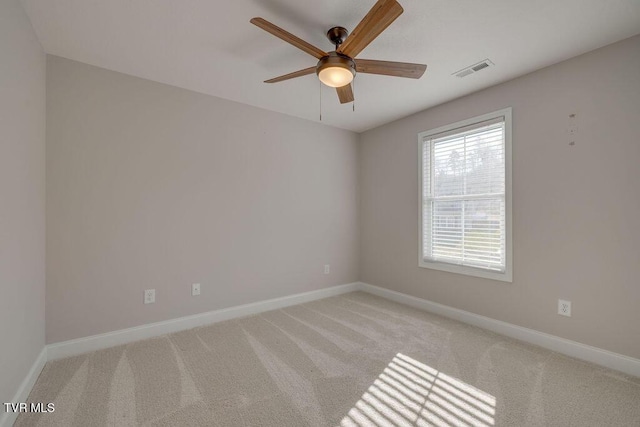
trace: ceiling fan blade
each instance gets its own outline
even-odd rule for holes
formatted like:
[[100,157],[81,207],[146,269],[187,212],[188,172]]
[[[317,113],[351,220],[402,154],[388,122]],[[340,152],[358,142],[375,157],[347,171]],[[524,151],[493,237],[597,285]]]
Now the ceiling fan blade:
[[259,17],[255,17],[249,21],[262,29],[283,40],[319,59],[329,54],[277,26]]
[[275,83],[295,78],[315,73],[317,68],[314,66],[301,70],[297,71],[284,75],[270,79],[265,81],[265,83]]
[[356,59],[356,71],[360,73],[377,74],[390,76],[410,78],[419,79],[424,73],[427,67],[425,64],[405,63],[401,62],[383,61],[376,60]]
[[351,84],[341,87],[337,87],[336,90],[341,104],[349,103],[354,101],[354,96]]
[[359,53],[392,23],[397,17],[403,13],[403,9],[399,3],[395,0],[378,0],[377,2],[341,45],[338,47],[337,51],[353,58]]

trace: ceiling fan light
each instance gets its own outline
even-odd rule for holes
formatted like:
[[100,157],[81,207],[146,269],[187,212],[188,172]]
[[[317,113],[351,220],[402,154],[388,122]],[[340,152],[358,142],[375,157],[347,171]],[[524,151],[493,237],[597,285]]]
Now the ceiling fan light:
[[342,87],[347,85],[352,82],[354,76],[352,72],[347,68],[335,66],[325,68],[318,73],[318,77],[322,83],[330,87]]
[[330,56],[322,58],[318,63],[316,71],[321,82],[327,86],[336,88],[345,86],[351,83],[355,75],[355,67],[352,59],[338,55],[332,52]]

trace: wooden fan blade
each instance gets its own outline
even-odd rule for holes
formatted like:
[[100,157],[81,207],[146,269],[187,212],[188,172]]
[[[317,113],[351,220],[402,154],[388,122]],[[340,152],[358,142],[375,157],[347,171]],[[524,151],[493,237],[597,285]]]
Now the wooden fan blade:
[[301,70],[297,71],[284,75],[270,79],[265,81],[265,83],[275,83],[307,75],[312,74],[316,72],[316,67],[314,66]]
[[341,87],[336,88],[339,99],[341,104],[349,103],[354,101],[354,96],[351,84],[348,84],[348,85]]
[[251,23],[292,45],[319,59],[329,54],[277,26],[259,17],[256,17],[250,20]]
[[409,63],[386,61],[358,59],[356,61],[356,69],[358,73],[365,73],[418,79],[423,75],[427,67],[426,65],[422,64]]
[[403,9],[399,3],[395,0],[378,0],[377,2],[341,45],[338,47],[337,51],[353,58],[359,53],[381,33],[399,16],[403,13]]

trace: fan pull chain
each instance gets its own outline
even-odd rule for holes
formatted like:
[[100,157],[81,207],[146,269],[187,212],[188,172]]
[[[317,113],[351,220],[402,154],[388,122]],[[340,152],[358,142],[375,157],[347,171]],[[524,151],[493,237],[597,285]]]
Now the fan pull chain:
[[322,120],[322,84],[323,83],[319,82],[319,118],[321,122]]
[[356,87],[355,83],[356,79],[354,75],[353,84],[353,91],[354,99],[352,103],[352,111],[355,112],[355,107],[356,91]]

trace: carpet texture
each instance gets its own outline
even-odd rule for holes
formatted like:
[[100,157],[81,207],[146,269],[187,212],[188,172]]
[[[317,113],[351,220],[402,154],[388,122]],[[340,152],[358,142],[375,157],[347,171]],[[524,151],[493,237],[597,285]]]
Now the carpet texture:
[[640,380],[486,331],[361,292],[357,292],[225,322],[47,363],[28,400],[32,402],[56,403],[54,413],[20,414],[15,426],[432,426],[640,426]]

